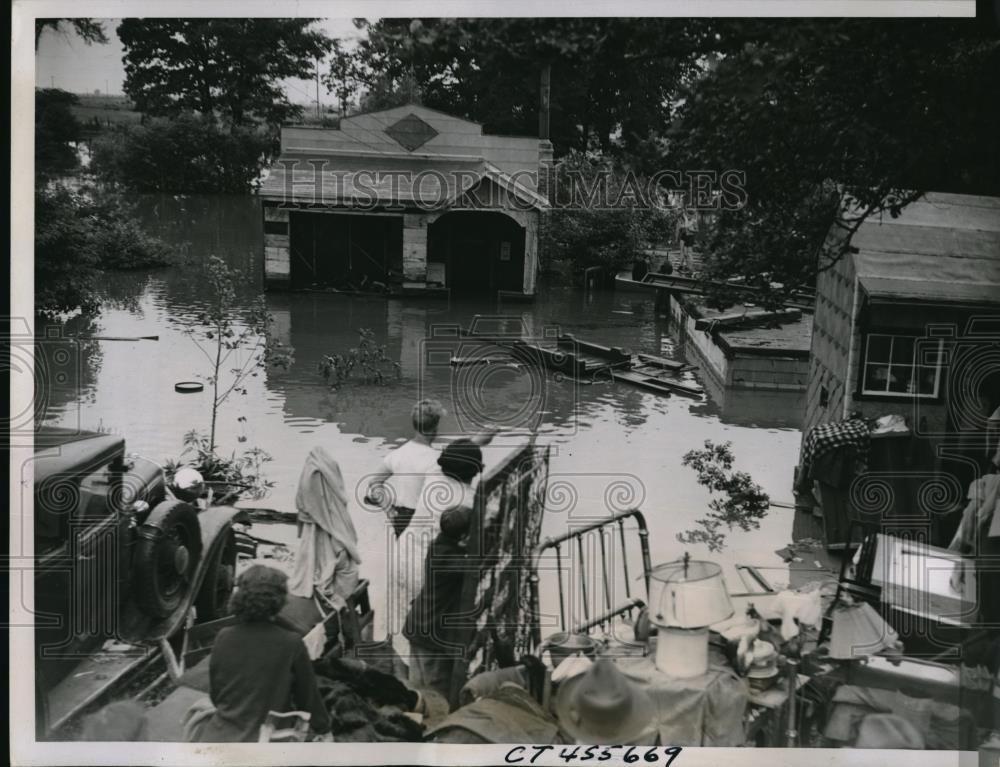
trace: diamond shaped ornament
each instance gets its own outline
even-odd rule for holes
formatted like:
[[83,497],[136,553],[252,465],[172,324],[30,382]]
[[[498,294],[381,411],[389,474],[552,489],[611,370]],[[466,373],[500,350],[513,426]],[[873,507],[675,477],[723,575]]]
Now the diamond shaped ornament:
[[438,135],[438,131],[416,115],[411,113],[387,128],[385,132],[402,146],[411,152],[423,145],[428,141]]

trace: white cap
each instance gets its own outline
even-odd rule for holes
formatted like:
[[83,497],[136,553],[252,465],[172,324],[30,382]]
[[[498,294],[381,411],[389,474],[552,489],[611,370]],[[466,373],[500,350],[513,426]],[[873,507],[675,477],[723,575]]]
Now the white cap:
[[200,496],[204,488],[204,479],[201,473],[196,469],[189,467],[185,467],[176,471],[173,477],[173,486],[175,490],[179,491],[185,495],[190,495],[195,497]]

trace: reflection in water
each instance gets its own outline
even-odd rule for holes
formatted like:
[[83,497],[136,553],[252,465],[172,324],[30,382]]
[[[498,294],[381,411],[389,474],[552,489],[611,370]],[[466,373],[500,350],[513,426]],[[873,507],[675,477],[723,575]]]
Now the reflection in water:
[[76,316],[64,321],[53,321],[38,323],[34,352],[21,360],[16,346],[12,353],[12,365],[27,363],[30,356],[34,367],[35,389],[35,418],[43,423],[57,414],[68,426],[77,426],[81,404],[93,401],[103,356],[102,341],[86,340],[97,334],[98,324],[93,318]]
[[[709,495],[680,463],[684,453],[708,440],[732,440],[738,468],[749,472],[776,500],[787,500],[800,435],[793,429],[745,428],[690,399],[661,396],[616,383],[577,384],[531,368],[457,371],[444,359],[428,359],[427,351],[437,329],[470,324],[476,316],[496,316],[538,338],[563,331],[606,345],[667,356],[679,355],[665,322],[655,317],[650,303],[608,292],[556,289],[542,292],[533,305],[484,306],[482,301],[404,301],[314,293],[276,293],[267,295],[278,339],[294,347],[295,361],[288,370],[270,370],[248,380],[247,393],[226,403],[220,412],[219,439],[223,452],[256,445],[275,456],[264,472],[277,486],[263,505],[290,511],[301,465],[312,446],[324,445],[340,463],[352,495],[393,444],[410,436],[410,408],[418,396],[437,396],[449,410],[441,430],[453,433],[480,427],[483,420],[515,420],[536,428],[552,446],[551,481],[576,491],[546,518],[542,535],[556,534],[634,500],[648,515],[653,562],[675,558],[683,551],[675,536],[704,514]],[[123,277],[118,287],[133,300],[109,306],[85,333],[122,336],[159,335],[159,342],[91,342],[81,360],[80,387],[52,387],[49,422],[107,427],[126,436],[129,450],[159,461],[179,455],[185,431],[208,428],[210,395],[175,393],[173,383],[209,373],[206,360],[183,330],[183,322],[196,314],[208,296],[200,267],[210,255],[219,255],[245,276],[240,301],[257,294],[261,283],[260,215],[254,198],[158,197],[140,203],[151,228],[185,254],[185,266]],[[335,390],[325,384],[317,368],[322,355],[346,350],[358,342],[358,328],[369,328],[402,368],[402,378],[383,386],[349,383]],[[732,536],[729,555],[776,565],[771,551],[789,540],[792,518],[776,510],[757,532]],[[354,506],[366,576],[373,580],[376,606],[388,539],[383,518]],[[693,555],[708,554],[690,546]]]

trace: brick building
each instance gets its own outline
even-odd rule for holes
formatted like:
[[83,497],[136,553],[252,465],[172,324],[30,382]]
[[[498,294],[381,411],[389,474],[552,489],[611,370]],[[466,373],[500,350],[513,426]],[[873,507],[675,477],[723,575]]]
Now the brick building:
[[438,290],[533,295],[536,280],[539,214],[548,204],[538,190],[539,168],[551,158],[551,143],[536,138],[484,135],[482,125],[415,105],[343,118],[337,128],[286,126],[281,132],[281,155],[260,188],[264,220],[265,282],[269,287],[364,289],[374,287],[412,295]]

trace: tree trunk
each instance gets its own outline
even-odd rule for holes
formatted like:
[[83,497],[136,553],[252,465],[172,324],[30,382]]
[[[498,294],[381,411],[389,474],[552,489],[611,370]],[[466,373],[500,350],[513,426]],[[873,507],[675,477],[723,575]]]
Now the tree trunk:
[[217,344],[214,368],[213,385],[213,398],[210,433],[209,450],[210,454],[215,455],[217,410],[219,406],[218,391],[219,375],[221,363],[222,339],[222,328],[221,323],[217,325],[216,334],[216,340]]

